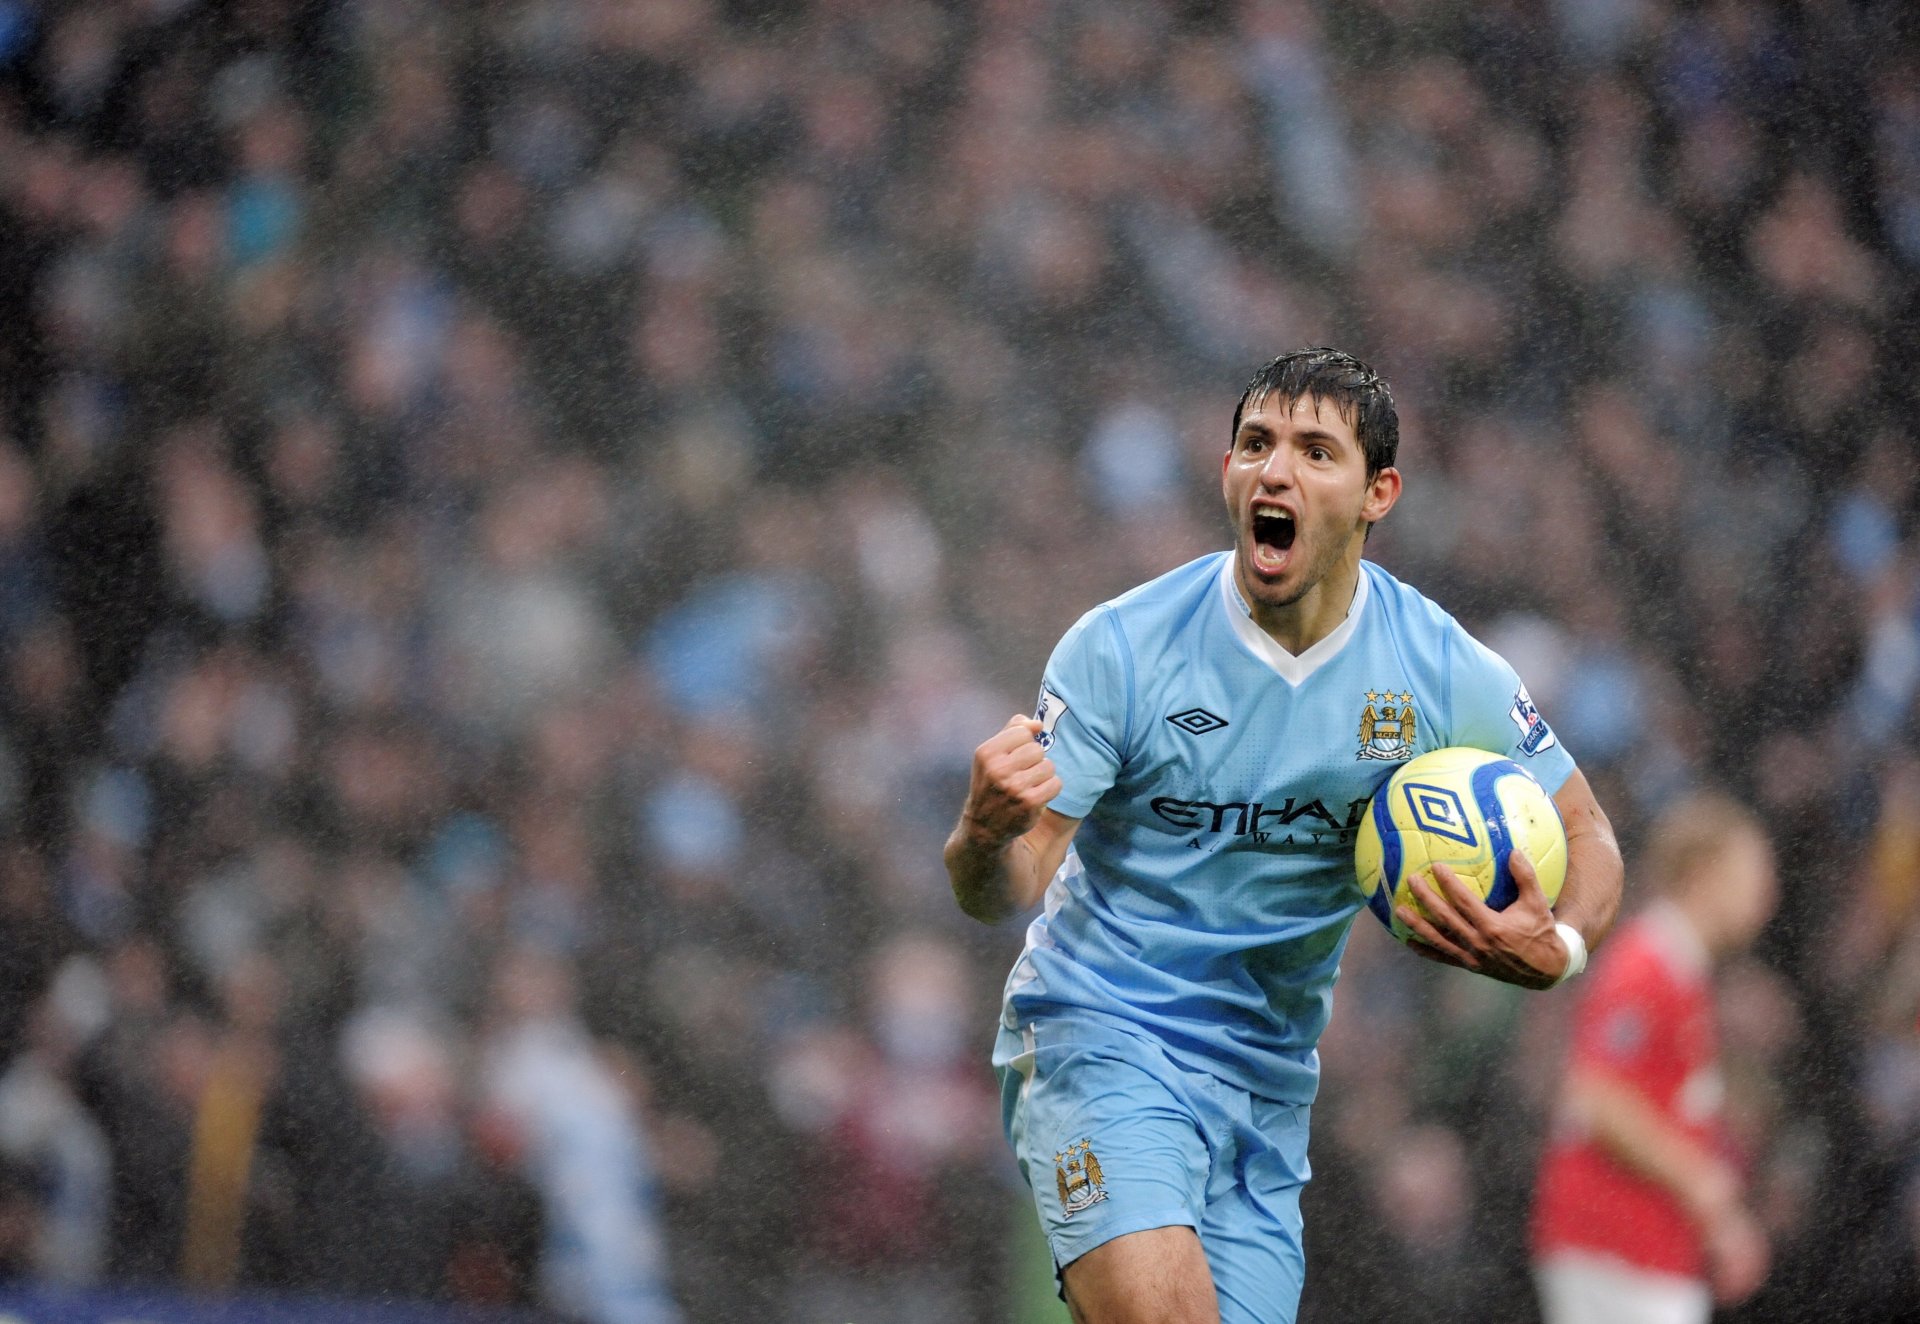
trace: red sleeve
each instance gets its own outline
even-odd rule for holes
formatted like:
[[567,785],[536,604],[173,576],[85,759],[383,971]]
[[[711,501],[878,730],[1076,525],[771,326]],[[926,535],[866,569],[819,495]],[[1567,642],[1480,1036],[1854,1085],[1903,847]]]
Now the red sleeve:
[[1570,1063],[1577,1068],[1608,1076],[1630,1085],[1664,1110],[1684,1073],[1673,1029],[1676,1011],[1676,991],[1660,965],[1645,948],[1635,945],[1607,953],[1609,959],[1601,961],[1575,1015]]

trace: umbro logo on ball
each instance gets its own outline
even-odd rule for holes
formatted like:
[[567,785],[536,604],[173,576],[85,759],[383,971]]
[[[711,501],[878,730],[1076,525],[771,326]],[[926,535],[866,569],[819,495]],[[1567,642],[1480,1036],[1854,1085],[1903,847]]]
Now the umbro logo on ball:
[[1204,709],[1196,707],[1167,717],[1168,721],[1189,734],[1200,735],[1228,726],[1227,720]]

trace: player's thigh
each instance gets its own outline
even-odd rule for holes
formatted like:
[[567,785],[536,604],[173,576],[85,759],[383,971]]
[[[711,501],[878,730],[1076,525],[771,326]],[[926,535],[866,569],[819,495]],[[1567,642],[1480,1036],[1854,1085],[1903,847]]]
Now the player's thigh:
[[1309,1173],[1306,1157],[1309,1109],[1250,1099],[1235,1131],[1233,1163],[1216,1173],[1199,1230],[1216,1290],[1221,1324],[1293,1324],[1306,1275],[1300,1198]]
[[1220,1317],[1208,1263],[1197,1234],[1191,1227],[1171,1226],[1134,1232],[1109,1240],[1076,1259],[1061,1272],[1064,1294],[1076,1324],[1218,1324]]
[[1119,1237],[1156,1229],[1197,1229],[1204,1207],[1213,1156],[1195,1109],[1191,1078],[1145,1040],[1104,1029],[1043,1021],[1026,1031],[1026,1051],[1002,1055],[1008,1136],[1032,1195],[1056,1265],[1063,1268]]
[[1607,1257],[1563,1252],[1535,1265],[1535,1278],[1545,1324],[1707,1324],[1712,1314],[1711,1294],[1706,1284],[1674,1276],[1643,1271]]

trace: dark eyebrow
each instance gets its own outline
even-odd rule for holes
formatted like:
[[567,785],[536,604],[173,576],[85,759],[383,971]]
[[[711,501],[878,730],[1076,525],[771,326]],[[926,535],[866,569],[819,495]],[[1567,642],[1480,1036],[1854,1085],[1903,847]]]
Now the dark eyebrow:
[[[1308,442],[1324,442],[1337,443],[1340,439],[1337,435],[1323,429],[1312,427],[1296,429],[1294,436],[1297,441]],[[1254,420],[1246,420],[1241,425],[1236,438],[1255,435],[1270,439],[1275,435],[1274,430],[1267,424]]]
[[[1305,426],[1295,429],[1293,436],[1296,443],[1307,444],[1322,443],[1337,447],[1344,443],[1338,435],[1319,427]],[[1235,447],[1242,439],[1257,438],[1270,441],[1275,439],[1277,434],[1271,426],[1254,418],[1247,418],[1242,421],[1233,439]]]

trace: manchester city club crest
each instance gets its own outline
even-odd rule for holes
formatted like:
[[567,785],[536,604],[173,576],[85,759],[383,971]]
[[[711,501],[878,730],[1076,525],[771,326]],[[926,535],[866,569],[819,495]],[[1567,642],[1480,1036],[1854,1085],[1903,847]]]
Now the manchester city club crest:
[[1417,719],[1410,692],[1367,691],[1359,725],[1359,747],[1356,757],[1362,760],[1396,761],[1411,758],[1417,731]]
[[1063,1211],[1063,1217],[1068,1218],[1108,1198],[1101,1165],[1091,1146],[1091,1139],[1081,1139],[1055,1154],[1057,1191]]

